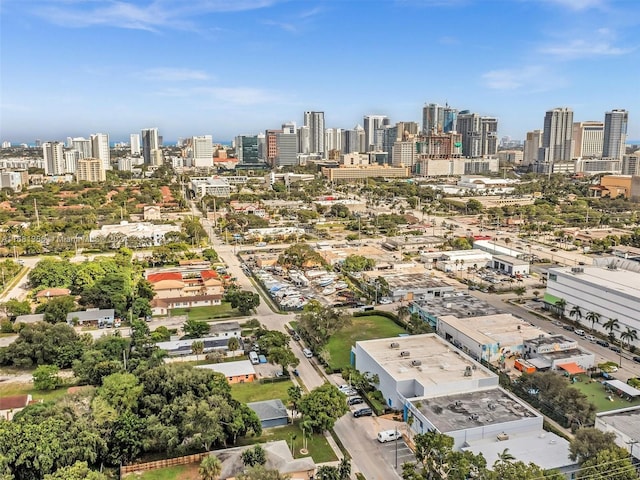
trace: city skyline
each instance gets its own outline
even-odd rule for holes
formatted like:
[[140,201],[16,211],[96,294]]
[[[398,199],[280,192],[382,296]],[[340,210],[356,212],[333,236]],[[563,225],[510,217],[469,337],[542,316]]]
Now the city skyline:
[[292,121],[302,126],[304,111],[323,111],[325,128],[352,128],[367,116],[384,115],[392,122],[422,122],[422,106],[434,103],[499,119],[498,135],[523,140],[527,132],[543,128],[545,111],[566,106],[574,111],[574,122],[604,121],[605,112],[621,109],[629,111],[628,140],[640,140],[640,100],[630,66],[638,63],[638,44],[634,34],[640,22],[640,3],[602,0],[525,0],[482,2],[475,0],[410,0],[383,2],[283,2],[275,0],[247,0],[231,3],[212,0],[194,0],[187,5],[173,0],[125,2],[36,0],[29,2],[9,0],[2,3],[0,140],[31,144],[36,137],[47,142],[104,131],[114,141],[128,141],[131,134],[156,126],[167,141],[193,136],[212,135],[214,141],[229,141],[239,135],[260,133]]

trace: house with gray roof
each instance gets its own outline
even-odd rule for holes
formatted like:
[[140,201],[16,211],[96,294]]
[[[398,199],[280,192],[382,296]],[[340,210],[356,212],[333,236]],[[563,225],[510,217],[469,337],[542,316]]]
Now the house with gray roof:
[[256,412],[261,422],[262,428],[267,428],[287,425],[289,420],[286,407],[280,399],[273,399],[271,400],[247,403],[247,406]]
[[66,319],[68,324],[81,326],[86,325],[93,325],[101,328],[108,327],[112,327],[114,323],[114,317],[115,313],[114,309],[88,309],[85,311],[77,311],[68,313]]

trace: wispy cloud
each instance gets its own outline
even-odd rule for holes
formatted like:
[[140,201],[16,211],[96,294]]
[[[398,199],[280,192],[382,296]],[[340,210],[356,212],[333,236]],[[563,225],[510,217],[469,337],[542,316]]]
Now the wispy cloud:
[[586,10],[596,8],[604,8],[607,4],[607,0],[545,0],[547,3],[554,4],[576,11]]
[[299,32],[299,28],[297,27],[292,23],[278,21],[272,20],[264,20],[262,23],[265,25],[277,27],[288,32],[293,33],[297,33]]
[[156,92],[156,95],[166,97],[197,98],[199,102],[206,102],[207,99],[220,105],[247,106],[275,103],[280,103],[284,100],[284,96],[279,93],[258,88],[241,86],[237,87],[215,86],[209,87],[179,88],[169,88]]
[[193,81],[202,81],[211,79],[210,75],[203,71],[184,68],[154,68],[142,71],[135,74],[136,77],[143,78],[147,80],[165,81],[170,82]]
[[526,66],[519,68],[498,69],[489,71],[482,75],[482,80],[486,87],[494,90],[511,91],[525,91],[531,93],[535,93],[547,91],[563,87],[567,84],[565,79],[544,66],[536,65],[538,66]]
[[549,44],[540,48],[540,52],[544,54],[551,55],[565,59],[573,59],[585,57],[602,56],[618,56],[628,54],[635,50],[635,48],[623,48],[615,45],[615,35],[608,29],[602,29],[594,30],[588,38],[559,38],[555,40],[553,44]]
[[78,28],[96,26],[104,26],[151,31],[156,32],[163,28],[180,29],[192,28],[195,21],[203,14],[218,12],[234,12],[264,8],[272,5],[281,0],[155,0],[138,1],[126,0],[108,0],[104,1],[86,0],[50,0],[35,2],[31,5],[33,13],[57,25]]

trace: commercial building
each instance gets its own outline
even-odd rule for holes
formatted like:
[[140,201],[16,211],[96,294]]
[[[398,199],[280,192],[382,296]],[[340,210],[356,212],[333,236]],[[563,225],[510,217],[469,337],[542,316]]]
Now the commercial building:
[[507,255],[495,255],[491,261],[491,268],[495,269],[506,274],[516,276],[518,277],[529,274],[530,270],[530,262]]
[[79,181],[96,182],[104,182],[106,179],[106,174],[103,160],[95,158],[84,158],[77,161],[76,179]]
[[585,157],[590,158],[602,156],[602,152],[604,137],[604,123],[599,121],[585,121],[583,122],[577,122],[573,123],[573,129],[572,133],[574,145],[573,156],[575,158]]
[[130,134],[130,151],[131,155],[136,155],[136,156],[140,155],[141,151],[140,142],[140,134]]
[[[560,299],[564,300],[564,314],[568,315],[574,307],[578,307],[582,314],[582,318],[586,323],[586,315],[590,312],[597,313],[600,317],[600,322],[592,326],[605,335],[609,333],[602,325],[610,319],[618,319],[619,326],[614,332],[617,338],[628,328],[632,330],[640,330],[640,319],[638,315],[640,308],[640,273],[636,272],[603,266],[583,266],[581,267],[551,268],[548,272],[548,277],[544,300],[549,307],[554,308]],[[639,345],[638,340],[633,340],[632,344]]]
[[200,136],[194,136],[191,140],[191,150],[192,166],[196,168],[207,168],[213,166],[213,140],[211,135],[204,135]]
[[542,130],[535,130],[533,131],[527,132],[525,141],[524,145],[523,160],[522,162],[523,166],[529,166],[537,164],[538,159],[539,151],[542,145]]
[[260,162],[259,140],[258,135],[240,135],[235,138],[235,143],[236,155],[239,165],[250,164],[256,164]]
[[459,317],[452,315],[446,315],[438,318],[436,332],[447,341],[453,344],[474,359],[497,364],[503,361],[507,357],[513,355],[523,357],[525,353],[525,340],[547,335],[544,331],[510,314],[501,313],[474,317]]
[[600,185],[590,187],[590,195],[597,197],[604,197],[617,198],[618,196],[622,196],[627,199],[634,201],[640,200],[640,176],[636,175],[604,175],[600,180]]
[[137,242],[150,246],[162,245],[165,241],[165,235],[170,232],[180,232],[180,226],[164,224],[160,225],[152,224],[147,222],[131,223],[127,221],[122,221],[118,224],[112,225],[104,225],[99,229],[90,230],[89,241],[94,242],[101,240],[108,240],[109,235],[113,234],[118,235],[122,235],[127,239],[135,238]]
[[324,158],[326,153],[325,144],[325,125],[324,112],[316,111],[306,111],[304,114],[304,126],[309,128],[309,153],[313,153],[320,154]]
[[189,184],[190,189],[196,198],[203,198],[204,196],[229,197],[231,192],[231,186],[227,178],[228,177],[220,177],[216,176],[214,177],[192,177]]
[[581,349],[577,341],[560,335],[541,335],[537,337],[525,340],[523,357],[540,370],[563,370],[571,374],[584,373],[594,366],[595,362],[595,355],[589,351]]
[[621,174],[624,175],[640,175],[640,152],[636,152],[636,153],[623,156]]
[[385,125],[389,125],[389,120],[387,116],[381,115],[368,115],[364,117],[365,147],[365,152],[376,151],[380,151],[382,148],[382,139],[377,140],[375,133]]
[[366,166],[346,167],[344,166],[333,168],[322,167],[322,175],[326,177],[330,182],[347,182],[361,180],[368,178],[406,178],[410,177],[410,169],[407,167],[397,167],[373,165]]
[[595,424],[595,428],[604,432],[613,432],[615,435],[615,443],[620,447],[628,451],[635,461],[640,460],[640,406],[631,407],[604,412],[596,413]]
[[276,133],[276,153],[273,162],[273,166],[277,168],[285,166],[293,166],[298,165],[298,144],[297,135],[294,133],[284,132]]
[[546,112],[544,122],[544,127],[542,139],[542,144],[538,156],[537,173],[547,173],[555,171],[553,165],[557,163],[569,162],[572,158],[573,148],[573,111],[569,108],[556,108]]
[[476,270],[488,266],[493,257],[490,253],[476,249],[462,250],[436,252],[422,252],[420,256],[421,261],[425,263],[430,268],[434,268],[446,272],[465,272],[469,269]]
[[466,175],[482,175],[490,173],[495,173],[499,171],[499,160],[497,156],[480,157],[472,158],[459,158],[455,157],[449,158],[424,158],[420,155],[415,162],[414,171],[416,175],[423,177],[445,176]]
[[[385,272],[384,275],[380,275],[388,284],[390,294],[388,295],[395,301],[402,301],[425,300],[437,297],[441,297],[454,291],[454,287],[439,279],[429,276],[424,273],[405,273]],[[366,276],[375,277],[375,271],[371,274]]]
[[603,157],[621,160],[626,152],[626,145],[628,117],[628,112],[625,110],[613,110],[605,113],[603,146],[602,153]]
[[151,128],[147,129],[143,129],[141,132],[142,148],[142,154],[144,161],[144,165],[150,165],[154,164],[152,154],[152,152],[156,151],[160,149],[160,143],[158,129],[156,128]]
[[491,315],[496,315],[502,312],[486,302],[464,292],[456,292],[454,293],[448,293],[425,300],[417,300],[410,303],[409,308],[410,313],[415,313],[424,321],[428,323],[436,329],[439,319],[445,316],[454,316],[458,318],[468,318]]
[[20,171],[6,171],[0,172],[0,188],[9,188],[17,192],[22,190],[23,186],[29,186],[29,176],[26,170]]

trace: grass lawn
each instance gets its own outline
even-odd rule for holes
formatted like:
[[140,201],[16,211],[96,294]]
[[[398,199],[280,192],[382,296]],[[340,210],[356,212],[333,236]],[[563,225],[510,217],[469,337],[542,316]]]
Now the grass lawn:
[[315,434],[307,438],[307,447],[308,453],[301,455],[300,450],[303,446],[303,438],[302,431],[296,423],[283,427],[278,427],[265,430],[261,437],[240,438],[237,445],[246,445],[281,440],[285,440],[291,446],[292,437],[297,437],[293,440],[294,454],[295,459],[307,456],[311,456],[316,463],[328,462],[337,460],[335,454],[325,438],[322,434]]
[[220,305],[206,306],[189,308],[191,309],[183,308],[174,309],[170,312],[172,316],[187,315],[189,319],[202,321],[228,318],[241,316],[236,309],[232,309],[231,304],[227,302],[224,302]]
[[287,390],[293,384],[291,380],[282,381],[263,383],[256,381],[247,383],[231,385],[231,395],[237,400],[244,403],[280,398],[286,405],[288,397]]
[[331,368],[340,370],[350,365],[350,351],[352,346],[358,341],[397,336],[398,334],[407,333],[404,329],[397,325],[391,320],[385,317],[377,315],[354,317],[351,326],[342,330],[331,337],[326,347],[330,356],[330,366]]
[[[588,398],[596,407],[598,412],[608,411],[612,410],[640,405],[640,399],[629,402],[623,398],[621,398],[614,393],[607,393],[604,386],[594,378],[594,382],[589,382],[590,379],[585,375],[581,375],[580,377],[582,381],[576,382],[572,386],[584,393]],[[612,402],[607,398],[610,394],[613,400]]]
[[32,383],[0,383],[0,397],[19,395],[28,394],[32,395],[33,400],[41,400],[45,401],[52,400],[56,400],[67,395],[67,391],[68,387],[59,388],[55,390],[42,392],[34,389]]
[[123,477],[124,479],[135,480],[200,480],[201,478],[198,473],[199,462],[190,464],[154,470],[142,473],[132,473]]

